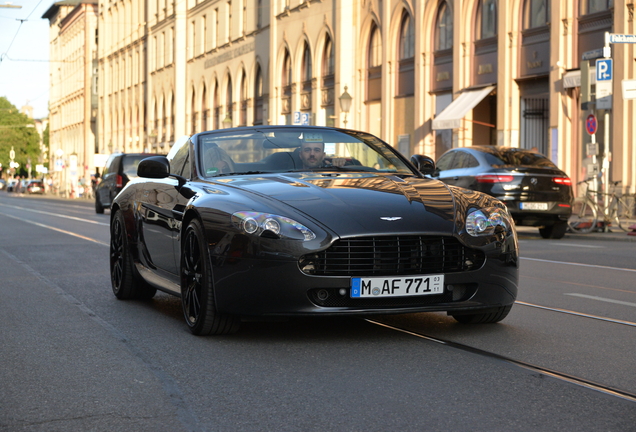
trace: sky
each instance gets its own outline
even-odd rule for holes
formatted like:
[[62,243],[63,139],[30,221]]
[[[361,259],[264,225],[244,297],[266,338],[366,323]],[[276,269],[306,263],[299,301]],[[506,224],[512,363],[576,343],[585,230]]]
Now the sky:
[[[56,2],[52,0],[11,0],[10,4],[23,6],[21,9],[0,7],[0,97],[4,96],[19,109],[28,103],[34,108],[34,118],[39,119],[48,117],[49,88],[49,21],[40,17]],[[8,0],[0,0],[0,5],[5,5]]]

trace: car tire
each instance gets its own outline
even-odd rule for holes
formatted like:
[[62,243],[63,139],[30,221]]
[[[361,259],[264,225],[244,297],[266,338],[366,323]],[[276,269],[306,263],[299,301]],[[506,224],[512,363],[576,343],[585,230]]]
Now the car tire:
[[95,203],[95,212],[98,214],[103,214],[104,212],[104,208],[98,196],[98,194],[96,194]]
[[465,324],[475,324],[496,323],[502,320],[507,316],[511,309],[512,305],[500,307],[495,310],[496,311],[486,313],[466,314],[456,314],[458,315],[450,314],[454,319],[460,323]]
[[197,335],[217,335],[232,334],[238,331],[241,322],[238,316],[218,313],[216,309],[212,276],[212,267],[209,252],[201,223],[195,219],[188,225],[183,238],[180,268],[182,306],[185,320],[192,334]]
[[145,282],[136,270],[130,251],[123,212],[118,210],[111,223],[110,258],[110,264],[111,282],[113,293],[120,300],[137,299],[151,299],[156,293],[156,289]]
[[547,239],[559,239],[563,238],[566,232],[568,227],[567,222],[560,222],[552,225],[546,226],[539,228],[539,232],[542,238]]

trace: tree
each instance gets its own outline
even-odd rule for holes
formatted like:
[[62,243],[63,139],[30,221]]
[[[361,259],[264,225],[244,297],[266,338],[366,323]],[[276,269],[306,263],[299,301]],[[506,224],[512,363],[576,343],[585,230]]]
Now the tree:
[[6,97],[0,97],[0,162],[2,166],[4,176],[9,172],[10,154],[12,146],[15,152],[15,157],[14,161],[20,164],[19,168],[15,172],[16,175],[25,176],[29,173],[26,166],[29,161],[33,164],[38,161],[40,150],[39,146],[40,138],[39,134],[35,128],[34,121],[26,115],[21,113],[14,105],[10,103]]

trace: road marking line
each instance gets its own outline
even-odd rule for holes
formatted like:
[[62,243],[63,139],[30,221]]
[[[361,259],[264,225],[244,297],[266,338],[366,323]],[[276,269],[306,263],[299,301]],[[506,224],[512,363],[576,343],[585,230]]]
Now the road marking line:
[[14,206],[0,203],[0,205],[21,210],[52,216],[69,219],[94,224],[105,226],[109,226],[108,223],[99,222],[85,219],[71,216],[57,214],[41,211],[31,209],[18,206]]
[[605,249],[607,247],[602,246],[586,245],[579,244],[575,244],[555,242],[550,242],[549,245],[563,246],[567,246],[583,248],[601,248]]
[[520,257],[521,259],[526,260],[549,263],[558,264],[587,267],[614,270],[618,270],[623,271],[632,272],[636,273],[636,269],[631,269],[611,267],[607,266],[595,265],[576,263],[547,260],[534,258]]
[[15,216],[0,212],[4,216],[35,225],[41,227],[53,230],[62,233],[96,243],[105,246],[109,247],[111,245],[92,238],[84,236],[68,231],[47,225],[24,219]]
[[574,293],[564,293],[564,295],[579,297],[589,299],[600,301],[617,304],[622,305],[630,306],[632,307],[636,307],[636,303],[629,302],[611,299],[600,297],[582,294]]

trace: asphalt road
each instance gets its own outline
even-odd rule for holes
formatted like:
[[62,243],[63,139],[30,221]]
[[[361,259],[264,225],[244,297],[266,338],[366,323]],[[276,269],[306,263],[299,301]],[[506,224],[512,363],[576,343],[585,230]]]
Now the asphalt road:
[[465,326],[440,313],[375,317],[371,319],[299,319],[277,322],[246,322],[238,334],[225,337],[192,337],[183,321],[179,300],[160,293],[151,302],[117,301],[111,292],[108,265],[108,214],[96,215],[89,201],[62,201],[0,193],[0,431],[390,431],[454,430],[462,431],[636,431],[636,261],[634,257],[636,243],[570,236],[561,240],[543,240],[528,232],[521,232],[521,283],[518,301],[507,318],[500,324]]

